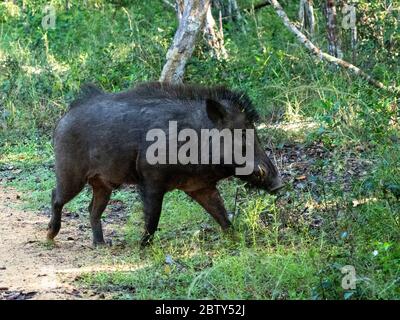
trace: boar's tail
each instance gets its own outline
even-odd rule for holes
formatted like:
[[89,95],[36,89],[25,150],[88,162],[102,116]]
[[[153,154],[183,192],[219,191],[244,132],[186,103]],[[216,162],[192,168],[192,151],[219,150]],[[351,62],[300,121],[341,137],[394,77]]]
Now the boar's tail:
[[70,104],[70,108],[73,108],[77,106],[82,104],[92,98],[96,96],[104,93],[102,90],[92,83],[87,83],[83,85],[82,85],[80,89],[80,94],[79,94],[77,99]]

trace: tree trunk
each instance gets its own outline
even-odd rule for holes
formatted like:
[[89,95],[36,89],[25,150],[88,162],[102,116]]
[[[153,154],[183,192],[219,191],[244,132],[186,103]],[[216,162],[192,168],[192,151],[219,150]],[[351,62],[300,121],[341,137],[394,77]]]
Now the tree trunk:
[[311,38],[314,38],[315,28],[315,18],[314,13],[313,0],[300,0],[299,17],[299,19],[302,29],[306,30],[308,34]]
[[271,4],[274,8],[277,14],[282,20],[285,26],[295,35],[299,42],[303,44],[310,52],[319,57],[331,63],[333,63],[353,72],[355,75],[359,76],[378,88],[380,88],[392,93],[399,94],[400,92],[400,88],[393,86],[386,86],[381,82],[376,80],[356,66],[322,51],[311,42],[289,19],[287,15],[277,0],[269,0]]
[[238,5],[236,0],[228,0],[229,2],[229,6],[232,18],[232,20],[239,24],[240,28],[243,33],[246,33],[246,30],[244,25],[244,21],[242,16]]
[[304,27],[305,29],[305,4],[306,0],[300,0],[299,9],[298,18],[300,23],[301,29],[302,31]]
[[357,59],[357,28],[355,25],[351,30],[351,40],[352,58],[352,62],[355,63],[356,63]]
[[223,59],[227,59],[228,55],[226,50],[224,46],[224,37],[222,27],[222,25],[218,28],[212,14],[211,7],[209,5],[206,16],[206,20],[204,30],[204,35],[207,40],[208,45],[210,46],[213,51],[215,56],[218,60]]
[[357,56],[357,51],[356,53],[357,47],[357,37],[356,14],[356,8],[354,4],[353,4],[351,0],[349,5],[348,1],[342,1],[342,13],[344,17],[342,23],[342,27],[347,30],[350,29],[350,39],[352,55],[352,62],[356,64]]
[[337,17],[335,0],[327,0],[325,6],[325,13],[327,24],[328,49],[329,54],[335,57],[342,57],[341,52],[339,39],[338,35],[337,24]]
[[198,33],[202,27],[210,4],[210,0],[184,0],[184,8],[182,16],[179,22],[179,26],[174,37],[173,42],[166,55],[167,60],[161,73],[160,81],[164,81],[178,83],[183,81],[184,72],[187,60],[191,57],[194,49],[196,40]]
[[231,15],[229,3],[226,2],[226,0],[212,0],[211,2],[211,6],[219,11],[221,11],[223,17],[226,17],[231,18]]
[[229,1],[229,5],[230,9],[233,19],[233,20],[242,21],[242,16],[241,14],[236,0],[227,0]]
[[185,6],[184,1],[185,0],[176,0],[176,9],[178,21],[180,22],[182,18]]

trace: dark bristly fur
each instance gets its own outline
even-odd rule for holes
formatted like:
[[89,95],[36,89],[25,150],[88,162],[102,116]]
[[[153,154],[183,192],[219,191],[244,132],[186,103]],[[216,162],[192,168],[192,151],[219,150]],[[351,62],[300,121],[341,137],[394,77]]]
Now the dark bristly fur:
[[[254,123],[259,121],[259,116],[249,97],[244,93],[230,90],[223,86],[208,87],[204,86],[188,84],[175,84],[164,82],[150,82],[139,84],[132,89],[118,94],[118,96],[122,99],[132,96],[138,96],[149,98],[157,98],[164,97],[169,99],[192,100],[203,100],[210,99],[218,101],[223,100],[227,100],[237,107],[240,112],[244,112],[248,120]],[[73,108],[104,92],[92,83],[87,83],[82,86],[80,96],[71,104],[70,108]]]
[[204,86],[189,84],[175,84],[164,82],[149,82],[147,83],[139,84],[131,90],[119,94],[122,99],[130,95],[137,95],[144,96],[147,98],[159,98],[163,96],[170,99],[191,100],[203,100],[210,99],[218,101],[227,100],[239,109],[240,112],[244,112],[248,120],[254,123],[259,120],[259,116],[249,97],[244,93],[230,90],[223,86],[208,87]]
[[77,99],[76,99],[70,104],[70,108],[73,108],[77,106],[82,104],[92,98],[96,96],[104,93],[103,91],[94,84],[92,83],[86,83],[82,85],[80,89],[80,93]]

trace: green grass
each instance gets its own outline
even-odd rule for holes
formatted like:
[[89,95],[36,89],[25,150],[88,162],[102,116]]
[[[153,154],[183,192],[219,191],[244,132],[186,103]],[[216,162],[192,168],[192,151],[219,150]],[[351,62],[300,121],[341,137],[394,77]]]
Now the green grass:
[[[341,70],[337,70],[310,57],[284,28],[271,9],[265,8],[255,15],[246,14],[247,34],[242,34],[230,23],[224,24],[225,39],[230,59],[216,62],[205,45],[199,44],[186,69],[186,81],[207,84],[223,84],[246,91],[254,101],[266,127],[259,130],[263,145],[272,147],[288,184],[286,192],[278,198],[259,191],[247,190],[239,180],[223,181],[219,186],[229,212],[235,211],[235,234],[223,234],[209,215],[182,192],[174,191],[166,196],[158,232],[153,245],[141,252],[138,244],[142,230],[142,207],[137,193],[123,189],[114,192],[113,198],[125,202],[129,218],[124,229],[126,247],[113,251],[113,260],[130,266],[134,271],[88,273],[80,278],[79,285],[111,292],[116,299],[195,299],[400,299],[400,163],[398,97],[388,95]],[[89,1],[89,8],[78,8],[77,1],[67,13],[61,1],[53,1],[57,9],[57,30],[41,30],[41,5],[28,0],[26,13],[16,9],[10,1],[0,5],[0,166],[0,182],[21,191],[23,207],[35,212],[49,210],[51,190],[54,186],[53,157],[51,134],[56,122],[76,95],[82,82],[93,81],[110,91],[118,91],[129,87],[136,82],[157,79],[176,27],[175,14],[159,2],[144,6],[137,0],[124,9],[115,7],[103,0]],[[360,65],[386,83],[399,82],[399,66],[375,43],[376,37],[368,33],[370,25],[359,30],[364,40],[360,48]],[[80,213],[84,220],[90,200],[90,189],[86,189],[64,209]],[[341,268],[346,265],[354,265],[357,277],[356,290],[343,290]],[[317,16],[321,25],[316,42],[325,47],[322,16]],[[287,11],[292,18],[296,17],[295,4],[291,4]],[[290,152],[301,152],[296,161],[290,161]],[[252,2],[240,1],[243,6]]]

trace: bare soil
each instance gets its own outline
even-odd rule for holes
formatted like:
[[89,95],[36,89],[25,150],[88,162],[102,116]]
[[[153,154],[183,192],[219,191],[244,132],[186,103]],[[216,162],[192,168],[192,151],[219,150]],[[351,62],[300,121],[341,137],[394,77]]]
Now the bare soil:
[[[46,214],[17,209],[20,207],[20,195],[14,190],[0,185],[0,300],[43,299],[96,299],[107,298],[106,294],[78,288],[74,280],[82,273],[118,269],[118,265],[107,265],[106,261],[110,261],[111,248],[92,248],[91,243],[91,232],[88,222],[72,214],[64,214],[62,228],[54,245],[50,245],[45,241],[47,223],[50,217]],[[106,238],[114,238],[118,228],[117,223],[124,223],[116,219],[115,224],[111,217],[104,229]]]

